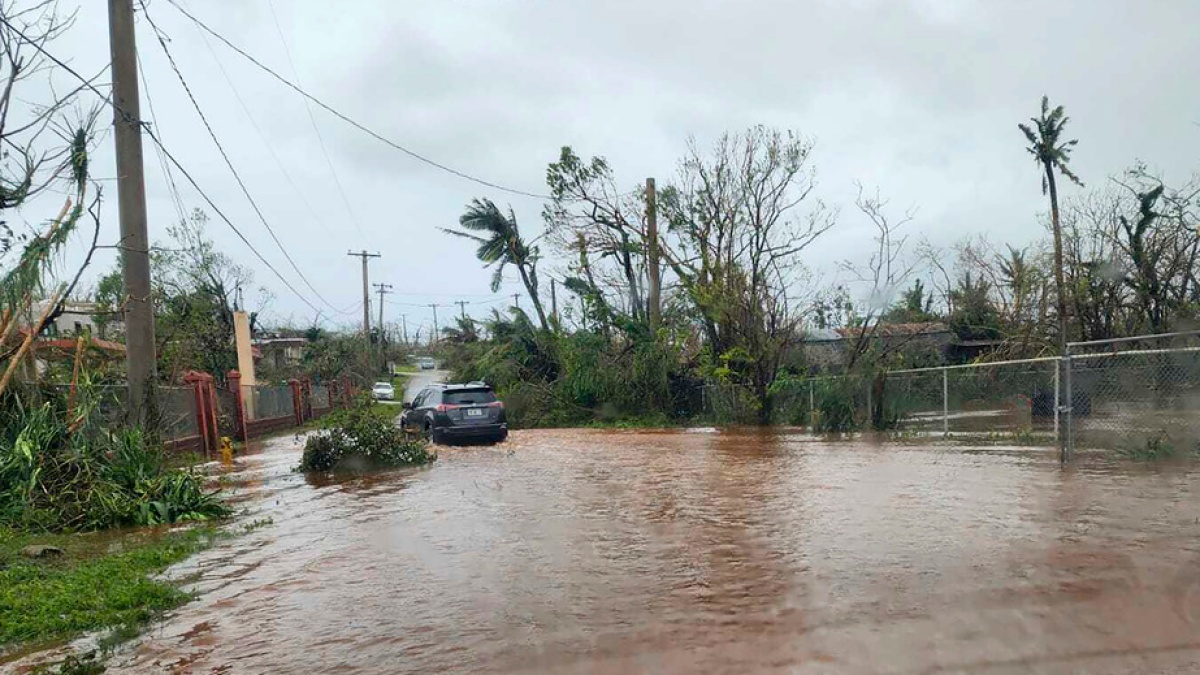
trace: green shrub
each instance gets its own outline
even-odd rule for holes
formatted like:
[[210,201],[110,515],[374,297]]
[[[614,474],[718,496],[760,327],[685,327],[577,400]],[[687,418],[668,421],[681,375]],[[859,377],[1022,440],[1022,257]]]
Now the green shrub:
[[307,439],[299,470],[305,472],[357,471],[430,463],[436,459],[436,454],[430,451],[427,442],[408,436],[390,419],[375,413],[369,400],[360,400],[355,406],[326,417],[322,430]]
[[[26,396],[10,393],[5,395],[0,414],[0,523],[21,529],[53,531],[96,530],[125,525],[154,525],[223,517],[229,512],[216,495],[205,490],[205,477],[192,469],[166,467],[161,450],[137,428],[109,429],[100,419],[101,406],[110,403],[85,386],[80,388],[75,408],[68,413],[67,402],[56,396]],[[34,404],[24,399],[43,399]]]

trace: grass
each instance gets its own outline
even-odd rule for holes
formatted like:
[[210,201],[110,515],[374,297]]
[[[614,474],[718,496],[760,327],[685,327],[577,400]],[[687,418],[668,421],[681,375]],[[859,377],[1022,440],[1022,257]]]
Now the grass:
[[[127,531],[82,535],[31,535],[0,527],[0,653],[11,651],[20,646],[32,646],[68,640],[88,632],[111,628],[120,636],[130,637],[162,613],[190,601],[192,596],[168,582],[150,578],[209,545],[217,534],[214,528],[205,526],[182,531],[166,532]],[[19,549],[30,544],[49,544],[65,550],[64,556],[40,560],[25,559]]]

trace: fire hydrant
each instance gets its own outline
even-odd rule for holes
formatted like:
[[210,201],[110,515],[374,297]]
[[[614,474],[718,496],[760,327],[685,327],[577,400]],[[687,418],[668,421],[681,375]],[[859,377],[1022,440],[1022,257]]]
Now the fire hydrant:
[[223,436],[220,440],[220,451],[223,463],[232,464],[234,451],[232,441],[229,437]]

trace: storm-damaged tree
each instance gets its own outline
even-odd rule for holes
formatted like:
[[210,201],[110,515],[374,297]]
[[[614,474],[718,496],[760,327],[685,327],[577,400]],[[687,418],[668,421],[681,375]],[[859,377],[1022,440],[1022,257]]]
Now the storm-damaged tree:
[[563,147],[558,162],[551,163],[547,170],[547,182],[553,199],[542,211],[549,241],[573,261],[566,282],[567,288],[580,297],[584,310],[581,322],[608,335],[614,327],[637,334],[645,333],[648,327],[645,202],[641,189],[625,191],[618,189],[612,169],[604,158],[598,157],[585,161],[569,147]]
[[[79,94],[91,84],[83,84],[38,103],[30,103],[21,93],[31,78],[47,77],[53,65],[38,48],[60,37],[73,23],[74,15],[58,15],[54,3],[38,2],[21,9],[14,2],[0,2],[0,199],[0,339],[0,392],[4,391],[21,365],[29,363],[32,345],[42,329],[63,312],[65,300],[73,294],[98,245],[100,190],[89,179],[89,155],[94,143],[94,130],[100,107],[83,108]],[[9,223],[13,213],[32,206],[36,197],[53,188],[65,188],[68,196],[55,218],[50,219],[44,232],[16,232]],[[48,286],[52,266],[85,214],[94,223],[91,239],[81,263],[63,282]]]
[[515,267],[532,302],[542,330],[548,330],[549,326],[538,292],[537,264],[539,253],[537,246],[522,239],[515,216],[510,208],[507,216],[489,199],[474,199],[459,219],[462,230],[441,228],[444,232],[478,242],[476,257],[487,267],[495,266],[491,283],[491,290],[496,293],[500,288],[505,267],[510,264]]
[[751,386],[763,422],[771,418],[769,390],[777,375],[782,357],[800,341],[801,312],[790,293],[804,282],[805,272],[798,255],[833,225],[834,216],[813,194],[816,176],[810,164],[813,142],[791,132],[782,132],[759,126],[740,134],[725,134],[708,153],[700,150],[693,141],[680,167],[678,182],[663,189],[658,202],[668,224],[668,236],[663,238],[662,254],[677,280],[678,286],[694,305],[709,357],[729,370],[732,377]]
[[1068,328],[1067,301],[1063,267],[1063,247],[1056,176],[1057,172],[1081,187],[1082,183],[1068,168],[1070,154],[1078,140],[1063,140],[1062,136],[1068,120],[1062,105],[1050,110],[1048,97],[1043,95],[1039,117],[1029,119],[1033,126],[1022,123],[1018,125],[1029,143],[1028,150],[1043,171],[1043,192],[1049,194],[1051,222],[1054,244],[1054,270],[1059,329],[1059,341],[1060,352],[1064,352],[1069,337]]

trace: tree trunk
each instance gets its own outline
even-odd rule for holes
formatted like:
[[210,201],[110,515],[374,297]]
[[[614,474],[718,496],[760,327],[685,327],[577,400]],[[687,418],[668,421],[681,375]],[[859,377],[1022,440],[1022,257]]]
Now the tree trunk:
[[1068,338],[1067,305],[1064,286],[1063,253],[1062,238],[1056,184],[1052,165],[1047,161],[1044,165],[1046,173],[1047,184],[1051,205],[1051,216],[1054,245],[1054,258],[1056,293],[1059,328],[1059,340],[1060,354],[1065,354]]
[[537,289],[524,265],[517,265],[520,275],[533,304],[538,317],[541,328],[548,331],[549,327],[540,299],[538,296]]

